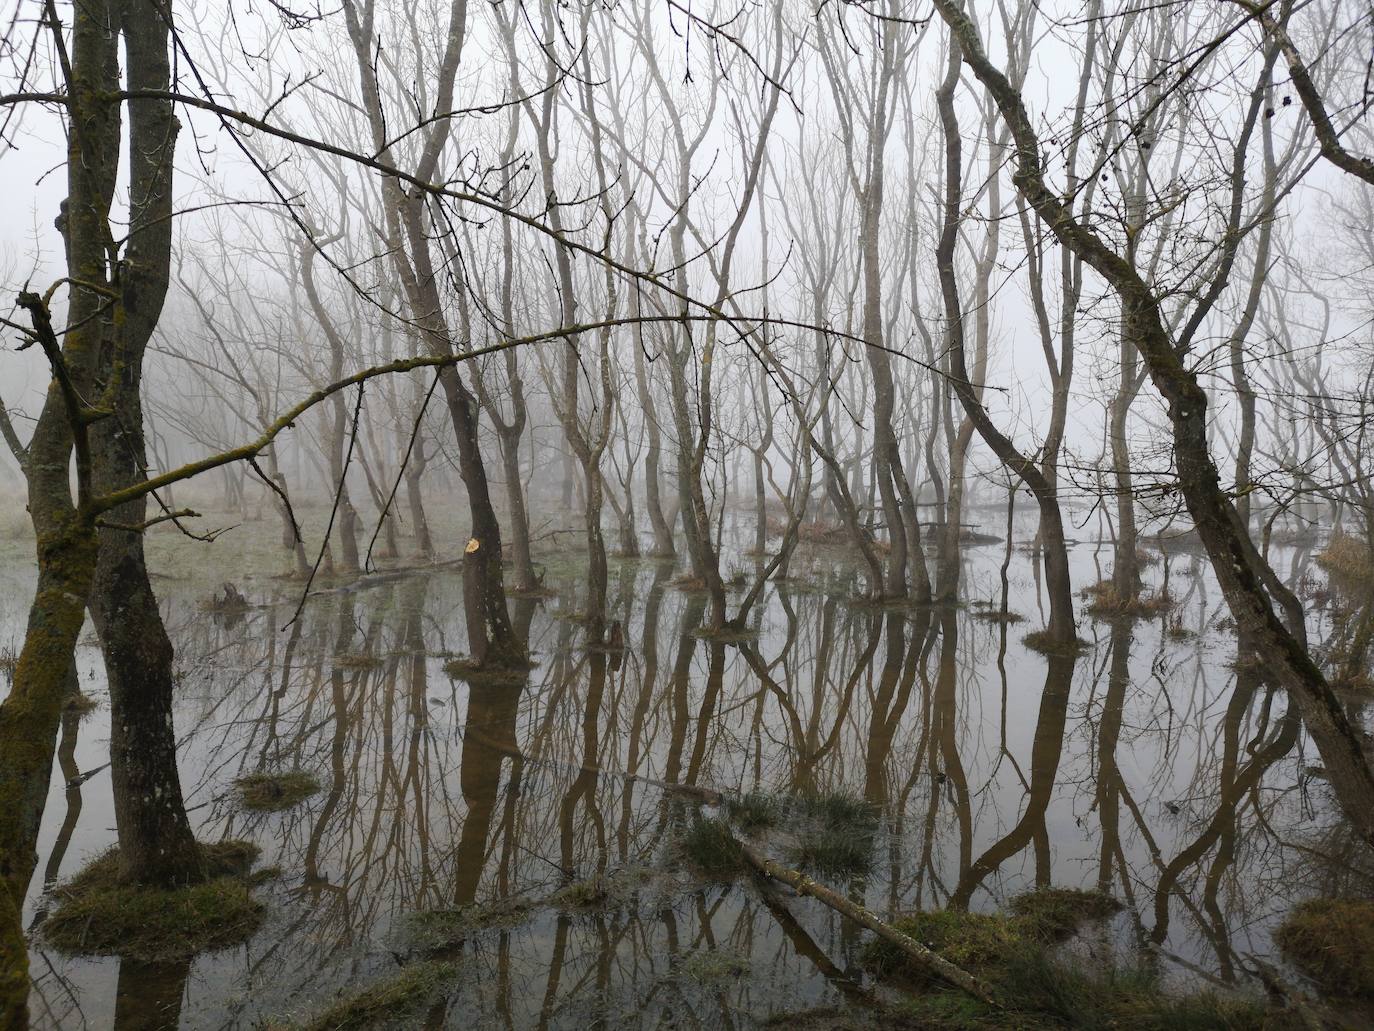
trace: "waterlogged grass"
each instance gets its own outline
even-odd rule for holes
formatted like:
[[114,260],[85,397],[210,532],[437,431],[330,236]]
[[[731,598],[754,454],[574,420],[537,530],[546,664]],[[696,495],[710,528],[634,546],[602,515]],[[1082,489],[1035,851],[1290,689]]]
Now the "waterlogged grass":
[[840,879],[867,873],[871,866],[874,847],[874,838],[880,822],[878,811],[866,801],[840,792],[820,792],[796,797],[788,801],[787,810],[793,840],[787,851],[787,858],[798,869],[821,876]]
[[391,976],[380,979],[339,999],[303,1023],[274,1022],[273,1027],[301,1031],[359,1031],[403,1025],[441,999],[445,990],[457,978],[458,966],[451,962],[427,961],[404,966]]
[[683,959],[679,968],[680,975],[700,984],[719,984],[744,977],[750,972],[749,958],[733,950],[722,948],[705,948],[690,952]]
[[994,608],[978,607],[973,610],[972,614],[973,618],[986,622],[997,624],[1016,624],[1024,621],[1026,616],[1014,611],[1003,611],[1000,607]]
[[1327,992],[1337,996],[1374,999],[1374,901],[1363,899],[1316,899],[1300,904],[1287,916],[1274,935],[1275,941],[1286,958]]
[[517,686],[526,682],[533,665],[529,663],[519,666],[484,666],[466,658],[454,658],[445,663],[442,670],[451,678],[464,681],[475,686]]
[[727,799],[725,803],[726,813],[735,826],[747,833],[753,833],[770,829],[776,826],[782,814],[783,809],[776,797],[765,792],[753,791],[740,796]]
[[440,952],[453,949],[475,934],[497,928],[507,929],[521,925],[531,918],[539,908],[538,902],[523,896],[513,896],[473,903],[451,909],[420,911],[403,917],[399,938],[406,945],[422,952]]
[[699,848],[712,862],[717,855],[724,864],[733,861],[729,845],[715,839],[736,829],[755,837],[774,830],[785,832],[784,852],[788,864],[817,876],[840,879],[865,873],[871,866],[875,835],[880,823],[878,811],[866,801],[841,792],[813,792],[789,797],[755,791],[724,801],[725,821],[710,821],[710,828],[692,827],[688,833],[688,854]]
[[1090,643],[1077,638],[1067,642],[1059,641],[1047,631],[1041,630],[1029,633],[1022,638],[1022,642],[1025,647],[1031,650],[1044,655],[1077,655],[1091,647]]
[[[1062,888],[1044,888],[1014,897],[1005,913],[990,914],[952,910],[937,910],[907,914],[893,923],[900,931],[933,949],[958,966],[975,970],[1004,963],[1038,946],[1064,942],[1088,923],[1109,918],[1121,908],[1117,901],[1105,893]],[[921,976],[899,949],[881,939],[875,939],[864,948],[863,965],[880,976],[899,974]]]
[[268,812],[284,810],[299,804],[321,790],[320,781],[314,776],[304,771],[295,770],[277,774],[262,772],[251,774],[237,780],[234,784],[244,808],[255,811]]
[[259,850],[249,843],[232,841],[203,846],[210,879],[198,884],[167,890],[125,885],[119,881],[117,850],[107,851],[54,892],[58,904],[41,925],[41,938],[59,951],[72,954],[118,955],[132,959],[159,961],[181,959],[203,952],[235,946],[247,940],[261,926],[263,905],[252,897],[248,872]]
[[746,864],[741,847],[729,824],[724,820],[713,818],[695,817],[683,835],[681,845],[686,859],[696,872],[710,880],[725,881],[734,880],[744,871]]
[[922,1027],[936,1031],[979,1031],[997,1028],[1145,1031],[1260,1031],[1302,1027],[1296,1015],[1269,1008],[1262,999],[1238,993],[1166,993],[1155,971],[1142,967],[1118,967],[1058,961],[1047,947],[1072,935],[1088,921],[1109,917],[1119,906],[1111,897],[1092,892],[1046,889],[1014,899],[1009,913],[987,914],[946,911],[913,914],[896,921],[896,927],[989,983],[1000,1006],[992,1007],[928,978],[897,949],[877,939],[864,948],[863,965],[878,978],[897,978],[914,992],[893,1008],[894,1026]]
[[1127,592],[1123,593],[1109,580],[1103,580],[1082,590],[1079,595],[1088,601],[1087,611],[1096,618],[1106,620],[1126,618],[1147,618],[1166,614],[1176,607],[1177,602],[1166,590]]
[[1121,905],[1115,898],[1102,892],[1067,888],[1048,887],[1020,895],[1011,900],[1008,908],[1015,918],[1018,932],[1027,937],[1043,942],[1058,942],[1072,936],[1086,923],[1104,920],[1121,910]]
[[[946,910],[911,913],[892,922],[894,927],[961,968],[975,971],[1003,961],[1026,946],[1026,941],[1007,916]],[[926,976],[920,968],[914,966],[905,953],[889,942],[875,938],[865,946],[862,956],[863,966],[878,977],[902,977],[924,981]]]

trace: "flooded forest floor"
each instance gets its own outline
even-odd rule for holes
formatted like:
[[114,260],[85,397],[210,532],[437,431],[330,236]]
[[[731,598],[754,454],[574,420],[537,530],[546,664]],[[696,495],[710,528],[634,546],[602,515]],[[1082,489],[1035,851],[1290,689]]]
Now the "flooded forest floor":
[[[1205,559],[1183,541],[1153,542],[1145,572],[1157,604],[1128,618],[1095,619],[1080,599],[1081,654],[1046,658],[1024,642],[1045,621],[1033,519],[1019,519],[1008,549],[989,510],[986,538],[966,549],[960,607],[879,607],[861,600],[855,557],[847,548],[807,544],[750,617],[750,632],[725,642],[700,634],[705,603],[670,561],[612,559],[609,617],[622,625],[624,648],[588,648],[580,620],[586,561],[566,534],[536,554],[549,597],[512,599],[513,620],[528,631],[534,667],[525,679],[466,680],[460,571],[393,560],[361,579],[322,581],[295,621],[302,583],[275,575],[285,566],[274,526],[248,521],[207,546],[161,530],[149,536],[149,562],[178,658],[177,728],[186,801],[200,840],[224,843],[225,875],[196,907],[240,906],[241,940],[195,952],[123,899],[123,923],[110,925],[88,866],[114,843],[103,666],[90,630],[77,651],[83,703],[67,710],[24,923],[32,930],[35,1023],[52,1028],[762,1028],[1108,1028],[1365,1026],[1374,986],[1374,862],[1340,817],[1297,715],[1238,645]],[[742,863],[740,848],[808,876],[992,985],[992,1007],[932,979],[851,919]],[[1367,599],[1342,590],[1317,563],[1323,536],[1272,549],[1308,608],[1311,638],[1334,651]],[[27,539],[7,521],[0,556],[0,680],[21,639],[32,584]],[[1071,555],[1076,587],[1102,582],[1111,552],[1084,511]],[[1371,695],[1354,683],[1345,698],[1362,729]],[[755,559],[738,550],[729,563],[752,576]]]

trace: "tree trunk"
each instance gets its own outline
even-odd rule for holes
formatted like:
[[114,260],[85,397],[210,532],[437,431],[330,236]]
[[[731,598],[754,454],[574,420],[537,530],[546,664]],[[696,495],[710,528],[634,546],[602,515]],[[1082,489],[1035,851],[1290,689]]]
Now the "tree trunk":
[[948,24],[974,74],[993,96],[1016,141],[1015,184],[1051,230],[1103,276],[1120,296],[1126,330],[1137,342],[1152,380],[1167,405],[1180,490],[1238,628],[1264,662],[1269,674],[1294,700],[1326,766],[1330,782],[1347,816],[1366,842],[1374,846],[1374,774],[1345,710],[1305,647],[1300,623],[1288,627],[1275,611],[1268,591],[1285,601],[1285,590],[1258,552],[1221,487],[1219,474],[1208,447],[1208,398],[1172,343],[1157,299],[1132,267],[1090,229],[1082,226],[1045,181],[1039,143],[1020,94],[984,54],[974,25],[952,0],[935,0],[936,9]]

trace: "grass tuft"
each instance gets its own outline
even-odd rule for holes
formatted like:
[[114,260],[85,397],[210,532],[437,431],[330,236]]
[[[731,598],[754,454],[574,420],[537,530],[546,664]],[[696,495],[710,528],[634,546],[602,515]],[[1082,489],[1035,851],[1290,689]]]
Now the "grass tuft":
[[404,966],[393,975],[379,980],[338,1000],[301,1026],[302,1031],[361,1031],[400,1023],[430,1007],[443,993],[445,987],[456,978],[457,964],[437,961],[415,963]]
[[1069,642],[1060,642],[1046,630],[1032,631],[1022,638],[1023,645],[1031,650],[1044,655],[1074,655],[1079,654],[1090,647],[1090,643],[1077,638]]
[[531,917],[538,907],[534,901],[524,896],[498,897],[484,902],[475,902],[452,909],[426,910],[405,915],[402,926],[402,937],[407,944],[421,951],[436,952],[452,949],[479,932],[499,928],[511,928],[521,925]]
[[1374,901],[1363,899],[1314,899],[1300,904],[1292,910],[1275,932],[1274,939],[1286,958],[1330,994],[1349,997],[1374,998]]
[[232,947],[248,940],[261,924],[264,906],[252,897],[247,873],[259,851],[251,843],[232,841],[203,846],[210,880],[176,889],[159,889],[123,884],[119,878],[117,850],[111,849],[91,862],[71,880],[55,889],[57,905],[41,925],[41,936],[57,950],[71,954],[119,955],[131,959],[158,961],[181,960],[201,952]]
[[684,957],[679,970],[682,975],[700,984],[718,984],[742,978],[750,972],[750,963],[746,957],[732,950],[717,948],[706,948],[692,951]]
[[367,653],[336,655],[333,660],[334,667],[338,669],[355,670],[367,670],[379,668],[384,664],[382,659]]
[[500,665],[484,666],[465,658],[454,658],[445,663],[443,670],[450,678],[463,680],[474,686],[516,686],[526,683],[532,664],[527,663],[517,666]]
[[1058,942],[1069,938],[1088,922],[1105,920],[1121,910],[1121,905],[1114,897],[1098,891],[1065,888],[1047,887],[1023,894],[1012,899],[1008,908],[1015,917],[1016,931],[1027,937],[1043,942]]
[[1334,579],[1341,582],[1343,586],[1367,586],[1374,581],[1374,552],[1367,541],[1337,529],[1332,534],[1326,548],[1316,556],[1316,563]]
[[734,835],[728,823],[720,819],[696,817],[682,837],[682,849],[688,860],[702,875],[713,880],[728,881],[735,879],[745,870],[746,864],[740,844]]
[[760,791],[752,791],[738,797],[728,798],[725,803],[726,813],[735,825],[748,834],[769,829],[777,825],[782,814],[778,800],[770,794]]
[[872,861],[874,840],[880,821],[878,810],[865,800],[844,793],[831,791],[802,794],[787,801],[786,808],[794,839],[788,851],[790,862],[798,869],[831,878],[861,876],[869,871]]
[[1147,592],[1121,593],[1110,580],[1104,580],[1081,590],[1080,595],[1088,600],[1087,611],[1098,619],[1147,618],[1166,614],[1176,606],[1176,600],[1165,590]]
[[319,792],[321,788],[319,780],[311,774],[304,771],[295,770],[276,774],[261,772],[250,774],[235,781],[235,787],[239,793],[242,806],[252,811],[273,812],[291,808]]

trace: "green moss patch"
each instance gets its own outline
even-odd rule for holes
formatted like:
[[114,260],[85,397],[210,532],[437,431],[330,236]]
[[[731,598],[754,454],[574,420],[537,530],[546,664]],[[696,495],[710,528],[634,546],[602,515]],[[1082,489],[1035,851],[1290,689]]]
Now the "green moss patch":
[[[1027,943],[1008,916],[1000,914],[985,914],[943,910],[909,914],[894,921],[893,926],[908,936],[937,952],[944,958],[965,969],[980,970],[1008,959],[1015,952],[1026,947]],[[865,946],[862,956],[863,966],[878,977],[904,976],[924,980],[924,973],[912,965],[905,953],[889,942],[875,938]]]
[[40,926],[41,937],[57,950],[71,954],[119,955],[127,958],[152,961],[182,959],[201,952],[231,947],[246,941],[261,926],[263,905],[252,897],[248,871],[259,850],[249,843],[232,841],[203,846],[210,879],[201,883],[174,889],[160,889],[126,885],[120,882],[117,850],[112,849],[93,861],[71,880],[55,889],[56,906]]
[[[1105,920],[1120,910],[1118,901],[1102,892],[1050,887],[1022,894],[1012,900],[1006,913],[988,914],[949,910],[912,913],[899,918],[893,926],[959,966],[975,970],[996,966],[1041,945],[1064,942],[1089,922]],[[876,938],[864,949],[863,964],[879,977],[908,972],[906,957],[895,946]]]
[[441,998],[445,989],[456,977],[457,965],[446,962],[420,962],[403,967],[395,973],[341,998],[303,1024],[287,1026],[299,1027],[303,1031],[361,1031],[398,1025],[428,1008]]
[[238,779],[235,783],[243,807],[255,811],[278,811],[293,807],[321,790],[320,781],[314,776],[304,771],[295,770],[277,774],[258,772]]
[[1275,941],[1287,959],[1330,994],[1349,997],[1374,998],[1374,900],[1316,899],[1300,904],[1287,916],[1274,935]]

